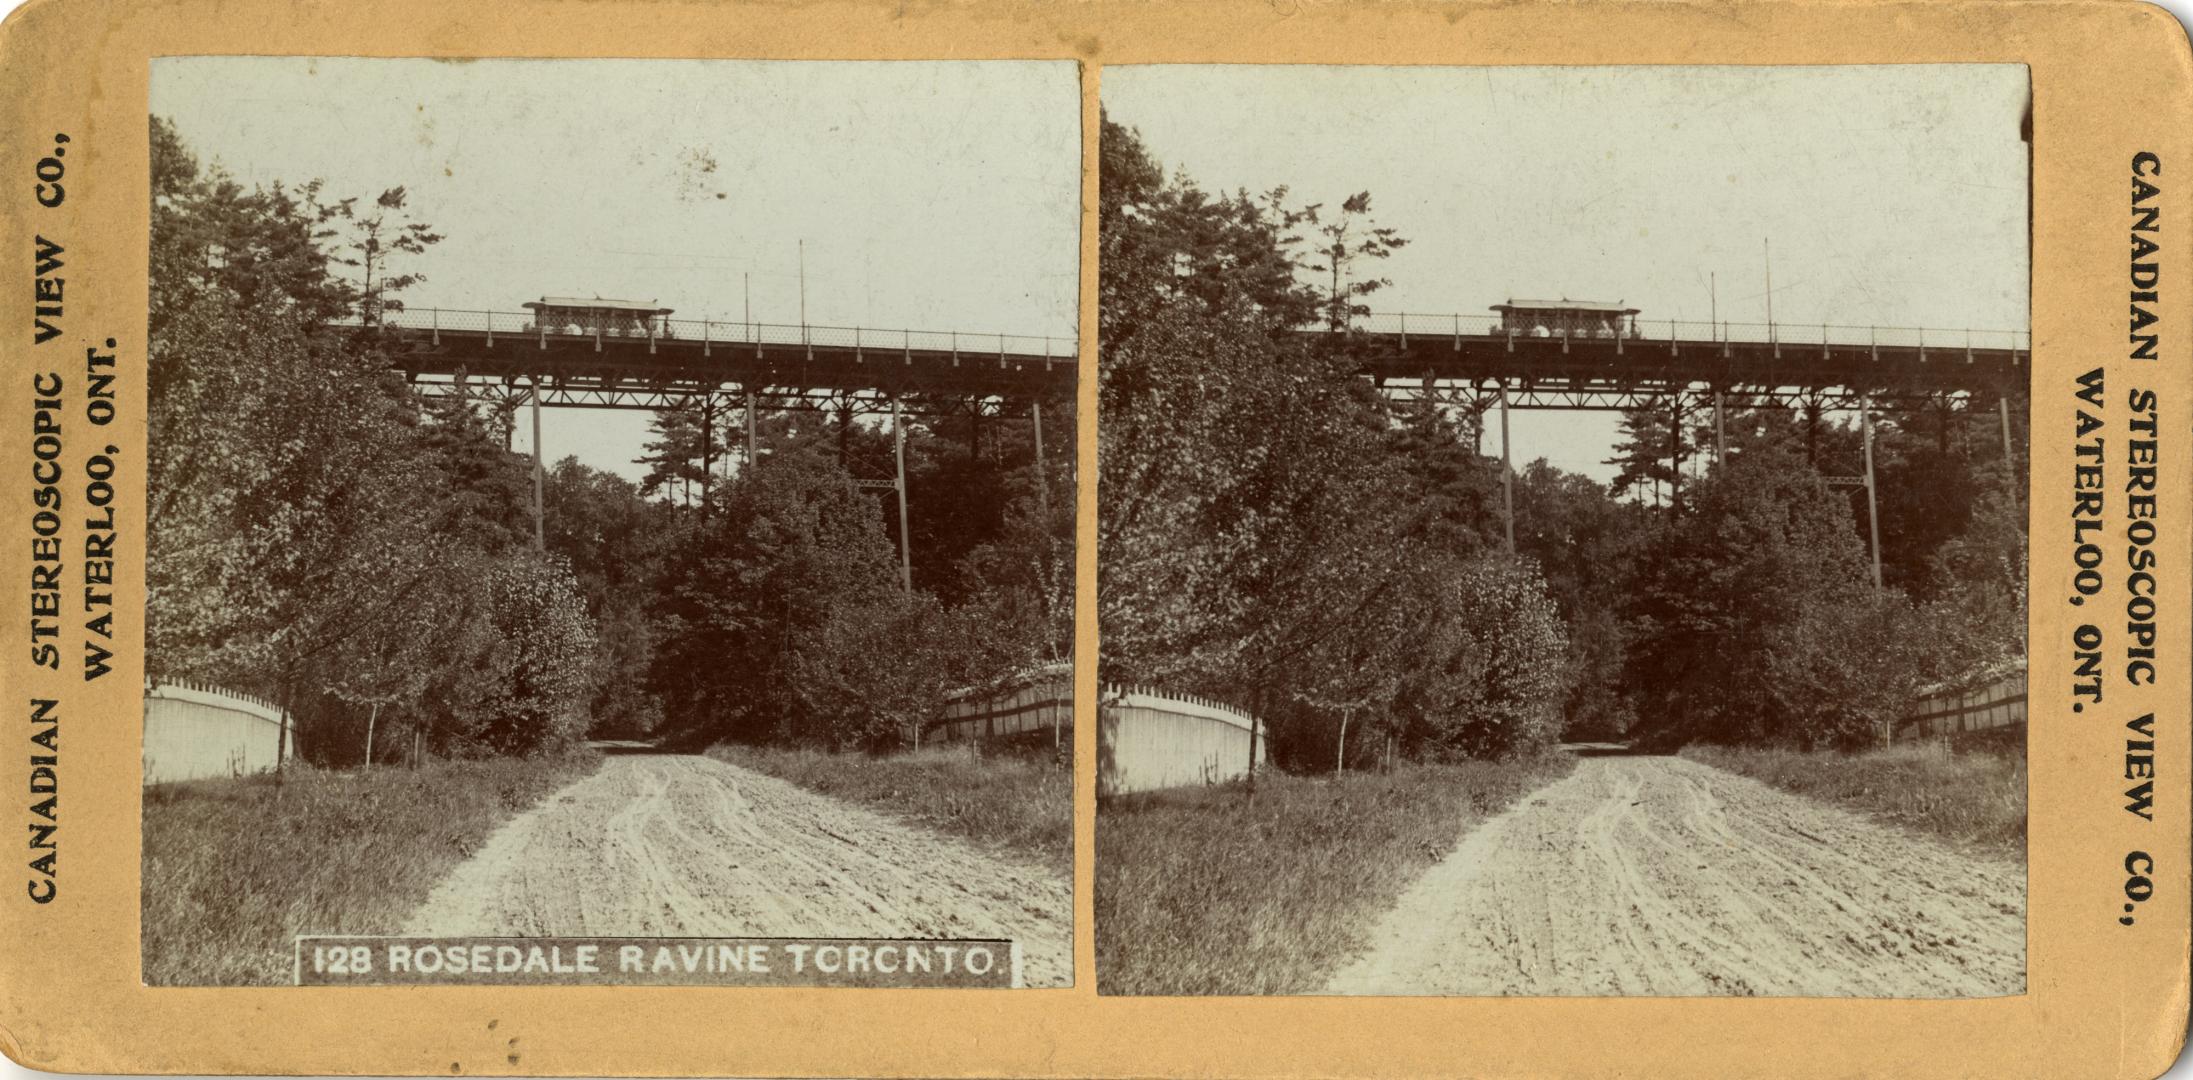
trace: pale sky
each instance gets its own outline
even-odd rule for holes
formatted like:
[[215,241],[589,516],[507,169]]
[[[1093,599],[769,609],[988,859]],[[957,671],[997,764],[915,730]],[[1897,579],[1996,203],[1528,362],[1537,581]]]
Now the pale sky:
[[[407,186],[411,210],[448,237],[412,265],[428,279],[404,297],[409,307],[513,311],[545,294],[657,300],[684,318],[743,318],[748,275],[756,322],[799,322],[799,242],[805,241],[807,320],[813,324],[1073,337],[1077,324],[1080,151],[1078,70],[1069,62],[826,62],[185,57],[152,61],[150,110],[169,118],[203,163],[218,163],[245,182],[326,180],[329,193],[369,201],[389,186]],[[634,478],[649,415],[641,411],[545,410],[542,443],[551,461],[567,454]],[[529,431],[521,423],[516,445],[529,449]]]
[[[1370,190],[1375,218],[1411,240],[1377,271],[1394,283],[1369,301],[1374,310],[1482,315],[1509,297],[1623,301],[1649,319],[1707,320],[1713,304],[1726,322],[1766,321],[1765,246],[1771,242],[1775,322],[2022,330],[2028,323],[2027,154],[2019,132],[2029,84],[2023,66],[1437,68],[1203,65],[1106,67],[1100,91],[1111,120],[1138,130],[1153,156],[1210,190],[1290,188],[1294,200],[1336,206],[1352,192]],[[1515,412],[1516,464],[1544,455],[1560,467],[1606,479],[1618,413]],[[1498,453],[1497,426],[1484,449]]]

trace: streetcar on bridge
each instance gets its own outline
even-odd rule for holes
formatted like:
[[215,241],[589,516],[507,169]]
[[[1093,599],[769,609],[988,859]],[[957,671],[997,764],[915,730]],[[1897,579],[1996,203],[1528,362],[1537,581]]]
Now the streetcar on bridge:
[[1561,300],[1511,300],[1505,303],[1490,305],[1490,309],[1499,313],[1499,320],[1489,330],[1490,334],[1548,338],[1557,337],[1611,339],[1641,337],[1636,321],[1640,309],[1623,306],[1619,303]]
[[522,306],[532,312],[532,321],[522,327],[521,333],[542,333],[574,336],[629,337],[673,340],[676,336],[669,317],[674,309],[659,306],[653,301],[635,301],[599,298],[589,299],[545,296],[538,300],[525,302]]

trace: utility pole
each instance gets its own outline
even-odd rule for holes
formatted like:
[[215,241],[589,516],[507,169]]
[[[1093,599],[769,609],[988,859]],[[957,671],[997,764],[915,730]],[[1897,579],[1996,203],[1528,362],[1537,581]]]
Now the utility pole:
[[799,316],[801,325],[803,329],[803,342],[806,337],[805,328],[807,324],[805,281],[804,246],[804,238],[798,242],[799,258],[798,262],[799,276]]
[[1713,337],[1717,340],[1719,335],[1718,329],[1719,325],[1717,314],[1717,272],[1709,271],[1709,323]]

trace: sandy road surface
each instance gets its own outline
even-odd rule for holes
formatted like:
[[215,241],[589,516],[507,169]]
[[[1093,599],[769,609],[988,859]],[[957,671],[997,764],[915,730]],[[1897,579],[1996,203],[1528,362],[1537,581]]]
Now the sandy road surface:
[[600,770],[506,824],[432,893],[404,930],[417,935],[785,936],[1009,938],[1020,942],[1026,986],[1065,986],[1071,981],[1071,884],[1047,870],[1010,861],[954,838],[918,829],[776,779],[705,757],[653,754],[609,756]]
[[1367,994],[1538,995],[1737,995],[1957,997],[2017,994],[2024,987],[2024,868],[2015,862],[1986,861],[1733,774],[1674,757],[1590,757],[1573,772],[1469,833],[1455,851],[1421,878],[1372,932],[1370,952],[1336,975],[1327,992]]

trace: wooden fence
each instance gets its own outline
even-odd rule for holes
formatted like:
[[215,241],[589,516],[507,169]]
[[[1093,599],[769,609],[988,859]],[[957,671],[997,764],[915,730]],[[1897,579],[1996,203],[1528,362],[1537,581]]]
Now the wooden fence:
[[946,742],[982,742],[1019,736],[1031,741],[1047,730],[1053,750],[1061,749],[1072,736],[1072,672],[1070,664],[1054,664],[1032,671],[1023,681],[1000,688],[961,691],[953,694],[942,715],[927,725],[925,739]]
[[238,777],[274,768],[281,750],[282,712],[275,704],[255,697],[191,682],[168,682],[146,687],[142,748],[143,782],[147,784],[192,779]]
[[1917,701],[1908,715],[1893,725],[1893,741],[1905,741],[2022,724],[2027,721],[2027,672],[2022,664],[1972,689],[1930,693]]
[[1149,688],[1109,686],[1103,690],[1099,703],[1098,752],[1098,794],[1104,796],[1226,782],[1247,774],[1253,735],[1259,767],[1269,762],[1268,739],[1254,718],[1228,705],[1196,697],[1171,694]]

